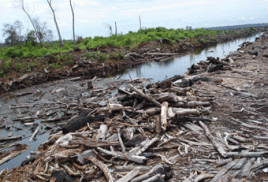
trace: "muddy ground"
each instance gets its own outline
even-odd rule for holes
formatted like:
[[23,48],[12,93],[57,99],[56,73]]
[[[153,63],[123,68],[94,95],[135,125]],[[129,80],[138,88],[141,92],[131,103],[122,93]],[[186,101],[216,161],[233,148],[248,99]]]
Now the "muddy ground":
[[[154,61],[162,61],[172,56],[150,55],[146,53],[166,53],[177,54],[175,56],[180,56],[186,54],[190,51],[196,51],[215,44],[232,40],[243,37],[247,37],[263,31],[263,29],[252,30],[239,34],[232,34],[224,36],[218,36],[217,41],[208,39],[206,43],[199,43],[194,39],[178,41],[171,45],[169,41],[165,39],[161,40],[141,43],[136,48],[132,50],[128,47],[114,47],[104,46],[96,48],[84,50],[67,52],[74,55],[74,66],[66,65],[60,68],[54,69],[43,66],[45,65],[58,62],[59,61],[52,57],[60,54],[57,54],[42,56],[40,61],[38,61],[38,71],[26,74],[18,73],[14,70],[9,71],[4,78],[0,78],[0,94],[27,87],[51,81],[80,76],[84,79],[92,78],[96,76],[98,77],[107,77],[123,72],[128,69],[147,62]],[[97,61],[94,59],[89,59],[85,57],[85,54],[94,52],[95,51],[99,51],[107,56],[114,53],[121,52],[125,53],[125,57],[118,57],[114,58],[112,57],[107,61]],[[19,58],[21,63],[31,60],[31,58]]]
[[[138,120],[139,116],[143,116],[137,127],[145,129],[144,135],[150,139],[158,138],[159,141],[147,149],[146,155],[157,155],[138,165],[129,160],[123,161],[119,159],[110,159],[94,147],[82,145],[69,145],[66,149],[76,149],[78,153],[90,149],[96,149],[99,158],[110,170],[112,177],[116,181],[125,176],[129,171],[118,171],[118,166],[152,166],[162,163],[169,172],[164,171],[164,181],[267,181],[268,177],[267,169],[268,165],[267,159],[268,155],[268,104],[267,100],[268,94],[268,34],[264,34],[253,43],[246,43],[237,51],[229,54],[227,60],[220,69],[211,70],[214,65],[208,61],[199,65],[207,65],[205,69],[201,69],[202,66],[195,65],[188,72],[192,74],[185,75],[182,81],[179,76],[157,84],[150,85],[147,90],[142,90],[157,100],[157,95],[165,92],[172,93],[177,89],[177,95],[188,101],[204,101],[206,97],[210,103],[210,107],[194,106],[199,112],[188,114],[184,120],[176,120],[174,116],[168,119],[167,129],[157,134],[152,121],[157,114],[151,116],[137,115],[134,120]],[[79,181],[107,181],[102,171],[90,162],[85,165],[80,164],[74,159],[69,159],[59,166],[54,160],[46,160],[49,156],[48,152],[55,153],[66,150],[63,146],[53,151],[55,140],[40,147],[41,155],[34,161],[26,165],[7,171],[2,171],[0,177],[1,181],[57,181],[51,177],[51,170],[55,169],[65,170],[72,180]],[[130,125],[119,122],[99,121],[84,127],[81,131],[88,131],[92,134],[87,140],[94,138],[94,133],[102,124],[106,124],[114,130],[121,127],[123,128]],[[198,79],[183,86],[178,86],[195,75],[197,77],[204,77],[207,79]],[[109,113],[111,119],[118,118],[120,114]],[[120,146],[115,146],[114,151],[121,151]],[[144,108],[152,107],[153,104],[147,103]],[[147,173],[139,169],[138,175]],[[93,109],[97,106],[88,104],[89,108]],[[129,116],[135,118],[131,114],[137,113],[128,111]],[[178,89],[187,90],[184,95]],[[67,164],[75,173],[68,171]],[[58,133],[56,139],[65,134]],[[132,149],[127,146],[126,151]]]

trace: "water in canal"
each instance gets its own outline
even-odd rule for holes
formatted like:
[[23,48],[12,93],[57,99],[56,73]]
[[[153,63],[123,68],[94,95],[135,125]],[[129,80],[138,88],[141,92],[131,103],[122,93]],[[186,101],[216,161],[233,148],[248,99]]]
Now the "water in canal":
[[152,78],[154,82],[161,81],[167,78],[173,77],[175,75],[183,75],[192,64],[195,64],[202,60],[203,62],[206,58],[211,56],[220,58],[232,51],[236,51],[239,47],[239,45],[246,41],[253,42],[256,37],[260,36],[260,33],[255,35],[247,38],[242,38],[227,42],[218,44],[214,46],[204,49],[198,52],[193,53],[189,53],[188,55],[183,56],[172,59],[165,62],[152,62],[141,65],[133,69],[126,71],[121,77],[121,79],[130,79],[130,76],[132,79],[139,78]]
[[[74,82],[61,80],[59,81],[51,82],[38,85],[17,91],[12,92],[4,96],[2,95],[0,99],[0,121],[11,122],[13,117],[19,114],[25,117],[26,116],[32,115],[39,110],[44,108],[38,107],[15,109],[11,109],[10,106],[15,105],[19,105],[35,103],[54,102],[60,101],[64,102],[70,98],[74,98],[87,90],[85,87],[80,85],[86,81],[80,81]],[[190,53],[187,55],[175,58],[165,62],[153,62],[144,64],[129,70],[125,74],[120,75],[120,79],[141,78],[151,78],[155,81],[160,81],[175,75],[183,75],[192,64],[195,64],[202,60],[206,60],[206,58],[210,56],[215,57],[222,57],[232,51],[236,51],[240,44],[247,41],[253,42],[257,36],[261,36],[258,34],[250,37],[238,39],[224,43],[218,44],[215,46],[210,47],[196,53]],[[34,141],[29,142],[29,139],[35,129],[32,127],[26,127],[19,122],[13,121],[13,136],[22,136],[23,134],[24,139],[18,142],[26,144],[31,147],[29,150],[0,166],[0,172],[4,169],[10,169],[18,166],[32,150],[37,150],[39,145],[48,139],[49,131],[42,129]],[[11,132],[3,128],[0,131],[0,138],[5,138]],[[30,92],[33,94],[19,97],[11,97],[9,96],[24,92]],[[116,77],[100,81],[103,85],[103,86],[99,83],[100,88],[107,85],[110,79],[116,80],[117,76]],[[55,93],[55,89],[65,88],[64,93]],[[34,122],[42,126],[44,125],[39,119]]]

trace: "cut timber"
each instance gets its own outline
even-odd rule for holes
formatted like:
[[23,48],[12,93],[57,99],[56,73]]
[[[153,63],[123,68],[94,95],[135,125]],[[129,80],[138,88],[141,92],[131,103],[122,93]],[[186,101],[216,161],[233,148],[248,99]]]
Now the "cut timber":
[[74,118],[73,118],[69,121],[68,122],[66,125],[62,126],[63,135],[64,134],[71,132],[74,132],[84,126],[88,123],[90,124],[91,123],[98,119],[103,120],[104,120],[105,116],[97,116],[94,118],[91,116],[87,116],[92,112],[88,110],[83,112],[78,116]]
[[222,168],[217,174],[210,182],[217,182],[224,174],[228,172],[228,170],[232,168],[234,166],[239,162],[239,159],[235,159],[235,160],[229,163]]
[[35,137],[37,133],[40,128],[40,126],[38,126],[36,130],[35,130],[33,134],[29,140],[30,141],[32,141],[34,137]]
[[143,156],[138,156],[127,154],[129,155],[119,153],[118,151],[117,153],[115,152],[110,151],[100,148],[101,147],[97,147],[97,149],[107,155],[110,155],[116,158],[118,158],[122,160],[127,160],[142,164],[146,161],[147,158]]
[[146,95],[137,89],[133,86],[132,85],[128,85],[131,90],[136,92],[137,93],[146,100],[150,102],[155,104],[156,106],[161,107],[161,104],[153,98],[149,96]]
[[170,56],[179,55],[176,53],[146,53],[146,55],[160,56]]
[[158,164],[152,168],[149,172],[135,178],[130,181],[133,182],[138,182],[149,178],[153,175],[152,174],[157,173],[157,171],[162,170],[164,171],[162,164]]
[[199,112],[197,109],[192,109],[178,108],[173,108],[173,110],[176,114],[177,116],[186,115],[192,114],[196,115],[200,113]]
[[18,136],[20,137],[14,137],[4,138],[0,138],[0,142],[12,141],[13,140],[18,140],[22,139],[22,136]]
[[227,154],[223,147],[215,140],[217,139],[213,137],[208,128],[202,121],[199,121],[199,123],[203,128],[205,131],[206,135],[210,140],[217,150],[224,158],[227,157]]
[[138,167],[136,168],[120,179],[115,182],[127,182],[134,178],[136,176],[137,176],[140,171],[140,170]]
[[168,106],[168,102],[163,102],[161,106],[161,127],[163,130],[164,132],[166,130],[167,126],[167,116]]
[[75,180],[74,180],[66,173],[60,170],[53,170],[51,174],[51,176],[57,179],[57,181],[66,182],[75,182]]
[[114,181],[109,169],[108,168],[105,164],[100,161],[95,157],[93,156],[89,156],[88,158],[92,163],[100,168],[104,174],[108,182],[112,182]]

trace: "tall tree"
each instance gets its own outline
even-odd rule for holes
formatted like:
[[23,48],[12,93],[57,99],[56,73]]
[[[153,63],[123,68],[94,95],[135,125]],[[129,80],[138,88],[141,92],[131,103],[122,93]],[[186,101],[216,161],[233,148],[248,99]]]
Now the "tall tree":
[[[25,7],[24,0],[17,0],[18,4],[19,2],[20,7],[25,13],[29,19],[33,27],[36,34],[37,35],[37,31],[32,18],[28,12],[26,11]],[[41,39],[37,36],[38,37],[41,47],[43,47],[43,43],[42,39]]]
[[52,6],[51,1],[53,0],[47,0],[48,3],[50,7],[53,14],[54,20],[58,34],[61,48],[63,46],[64,46],[63,40],[62,40],[59,28],[57,22],[56,18],[55,11]]
[[73,21],[72,19],[73,27],[73,39],[74,49],[75,47],[75,30],[74,26],[75,28],[74,23],[74,12],[71,0],[68,2],[70,2],[71,12],[72,10],[72,15]]

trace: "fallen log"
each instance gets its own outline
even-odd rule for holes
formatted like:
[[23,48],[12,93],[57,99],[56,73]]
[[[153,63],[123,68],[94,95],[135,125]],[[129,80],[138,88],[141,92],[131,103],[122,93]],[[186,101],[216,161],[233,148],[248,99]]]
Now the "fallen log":
[[141,92],[133,86],[132,85],[128,85],[131,90],[136,92],[137,93],[146,100],[150,102],[155,104],[156,106],[161,107],[161,104],[153,98],[149,96],[144,94],[144,93]]
[[56,178],[58,181],[63,182],[77,182],[71,178],[68,174],[60,170],[53,170],[51,174],[51,177]]
[[0,142],[4,142],[9,141],[18,140],[22,139],[22,136],[15,136],[15,137],[1,138],[0,137]]
[[89,156],[88,159],[95,165],[101,169],[105,176],[108,182],[112,182],[114,181],[109,169],[108,168],[103,162],[99,161],[96,157],[92,156]]
[[161,120],[161,127],[164,132],[165,132],[165,131],[167,127],[167,116],[168,106],[168,102],[163,102],[161,106],[161,116],[160,114],[161,118],[160,116]]
[[179,55],[176,53],[144,53],[147,55],[160,56],[170,56]]
[[127,182],[134,178],[136,176],[137,176],[140,171],[140,170],[138,167],[136,168],[128,173],[128,174],[116,181],[117,182]]
[[105,116],[95,116],[97,117],[87,116],[92,112],[90,110],[82,112],[78,117],[73,118],[65,125],[61,127],[63,134],[69,133],[70,132],[74,132],[84,126],[88,123],[90,124],[91,123],[95,121],[95,120],[99,120],[104,121]]
[[207,137],[209,138],[211,142],[215,147],[217,150],[224,158],[227,157],[227,154],[225,150],[222,146],[223,145],[221,145],[216,141],[215,137],[213,137],[208,128],[202,121],[199,121],[199,123],[203,128]]

